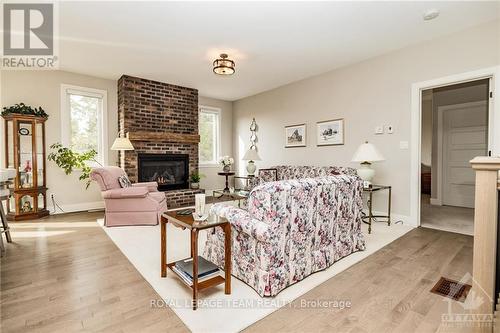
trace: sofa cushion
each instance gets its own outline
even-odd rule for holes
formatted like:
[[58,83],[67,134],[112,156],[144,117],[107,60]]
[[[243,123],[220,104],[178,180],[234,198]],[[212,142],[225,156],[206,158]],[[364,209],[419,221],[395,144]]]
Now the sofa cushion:
[[315,166],[302,166],[282,165],[274,166],[268,169],[265,169],[259,172],[260,183],[278,180],[298,179],[305,178],[313,178],[346,174],[344,175],[356,176],[357,174],[355,169],[349,167],[327,166],[323,167]]
[[114,199],[135,198],[143,198],[147,196],[149,192],[148,192],[147,188],[141,187],[129,187],[127,188],[123,188],[113,189],[106,191],[102,192],[102,195],[104,199]]
[[123,175],[118,178],[118,179],[120,186],[123,188],[131,187],[132,185],[130,181],[126,175]]
[[137,187],[147,187],[150,192],[157,192],[158,190],[158,183],[156,182],[138,182],[140,183],[136,183],[132,184],[132,186]]

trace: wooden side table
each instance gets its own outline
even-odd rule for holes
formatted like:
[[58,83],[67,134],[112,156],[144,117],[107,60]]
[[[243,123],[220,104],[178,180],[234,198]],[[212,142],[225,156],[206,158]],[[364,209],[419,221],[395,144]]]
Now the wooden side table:
[[[391,222],[391,207],[392,187],[387,185],[370,185],[369,187],[363,188],[363,192],[368,192],[369,196],[367,203],[368,209],[368,215],[364,214],[362,218],[364,223],[368,224],[368,233],[371,234],[372,221],[377,218],[381,218],[386,219],[387,225],[390,226]],[[373,204],[373,193],[382,190],[388,190],[388,204],[387,215],[374,215],[372,210]]]
[[225,176],[225,187],[223,191],[226,192],[230,192],[229,185],[229,176],[234,176],[235,174],[236,173],[231,171],[229,172],[218,172],[218,175],[223,176]]
[[[177,262],[167,263],[167,223],[172,223],[174,226],[190,230],[191,238],[191,258],[193,258],[193,281],[192,285],[185,284],[192,289],[193,306],[193,310],[197,310],[198,291],[224,283],[225,285],[225,294],[231,294],[231,227],[227,219],[214,215],[210,215],[206,221],[200,222],[195,222],[192,215],[178,215],[176,211],[168,211],[162,215],[161,220],[161,277],[167,277],[167,267],[176,275],[178,273],[171,269]],[[214,228],[219,226],[224,230],[225,236],[225,250],[224,269],[225,277],[219,275],[198,283],[198,234],[200,230]],[[181,281],[185,281],[179,277]]]

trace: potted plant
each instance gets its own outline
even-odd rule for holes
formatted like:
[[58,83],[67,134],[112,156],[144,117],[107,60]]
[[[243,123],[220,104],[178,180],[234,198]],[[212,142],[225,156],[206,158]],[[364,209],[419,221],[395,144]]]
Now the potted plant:
[[70,174],[76,169],[82,171],[78,179],[82,181],[86,181],[86,188],[88,188],[91,182],[90,178],[90,174],[93,169],[86,163],[89,161],[93,162],[99,165],[101,165],[96,159],[97,153],[94,149],[87,152],[82,153],[76,152],[67,147],[63,147],[60,143],[56,143],[49,146],[53,150],[48,156],[48,160],[56,163],[59,167],[63,169],[66,175]]
[[3,116],[7,116],[11,114],[31,115],[44,118],[48,118],[48,114],[40,107],[36,108],[37,107],[34,108],[23,103],[19,103],[9,107],[4,107],[2,112],[1,115]]
[[193,172],[190,176],[190,183],[191,189],[199,189],[200,185],[200,183],[199,185],[202,175],[197,172]]
[[231,168],[231,165],[234,164],[234,160],[232,157],[226,156],[224,156],[220,158],[219,162],[223,167],[223,172],[227,173],[230,172]]

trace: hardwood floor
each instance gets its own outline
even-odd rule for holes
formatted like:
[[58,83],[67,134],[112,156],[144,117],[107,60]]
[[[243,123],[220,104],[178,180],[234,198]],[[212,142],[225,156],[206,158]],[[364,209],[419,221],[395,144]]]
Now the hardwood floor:
[[[447,313],[448,307],[447,299],[429,292],[442,275],[458,281],[468,273],[472,273],[472,237],[464,235],[423,228],[419,228],[414,230],[309,292],[293,302],[291,307],[278,310],[246,330],[246,332],[277,331],[288,331],[311,332],[321,331],[338,332],[426,332],[447,331],[441,327],[441,315]],[[349,300],[353,303],[351,308],[341,310],[335,309],[304,309],[300,306],[303,299],[308,300]],[[453,313],[465,313],[458,303],[454,301]]]
[[102,213],[61,215],[30,223],[10,223],[13,233],[14,244],[9,244],[7,253],[1,260],[1,332],[73,332],[77,331],[110,332],[168,331],[173,332],[184,332],[188,331],[180,319],[169,308],[151,308],[150,300],[160,298],[156,293],[96,223],[96,219],[102,217]]
[[[15,243],[7,245],[8,252],[1,260],[0,331],[5,332],[72,332],[76,331],[107,332],[184,332],[188,330],[170,308],[151,308],[150,301],[160,298],[95,222],[103,213],[80,213],[52,217],[34,222],[11,223]],[[428,292],[442,275],[457,280],[472,270],[472,237],[428,229],[418,228],[309,292],[286,307],[280,309],[248,328],[247,332],[279,332],[284,331],[307,332],[325,331],[346,332],[433,332],[439,329],[442,314],[446,312],[448,304],[444,298]],[[352,303],[351,308],[339,309],[302,307],[308,301],[323,301],[346,300]]]

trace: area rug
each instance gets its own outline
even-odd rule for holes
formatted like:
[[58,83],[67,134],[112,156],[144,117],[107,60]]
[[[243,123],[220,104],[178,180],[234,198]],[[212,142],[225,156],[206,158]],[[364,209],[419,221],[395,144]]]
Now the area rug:
[[[368,235],[366,225],[363,225],[367,247],[365,251],[354,253],[339,261],[329,268],[323,271],[315,273],[296,284],[289,287],[273,298],[262,298],[251,288],[236,278],[232,278],[232,295],[225,295],[223,285],[207,289],[199,293],[199,298],[202,302],[196,311],[191,310],[191,290],[182,283],[172,272],[168,271],[166,279],[160,277],[160,226],[146,226],[103,228],[106,233],[160,296],[161,300],[152,300],[154,306],[169,306],[192,332],[238,332],[268,315],[351,266],[410,231],[413,227],[400,224],[393,225],[389,227],[384,223],[375,223],[371,235]],[[167,231],[167,250],[168,262],[185,258],[189,256],[189,232],[176,228],[169,224]],[[199,250],[203,253],[205,234],[200,233]],[[102,220],[97,222],[102,225]]]

